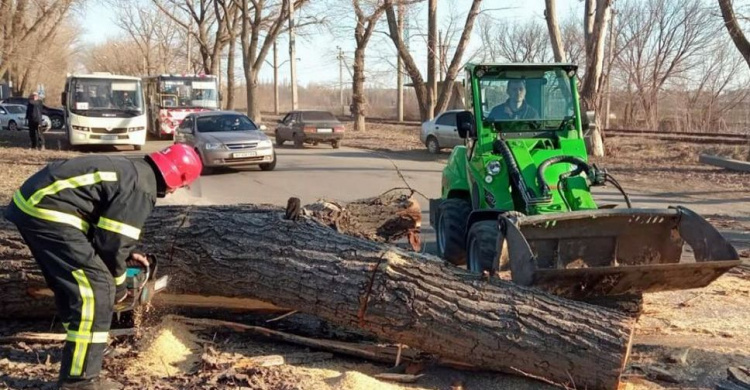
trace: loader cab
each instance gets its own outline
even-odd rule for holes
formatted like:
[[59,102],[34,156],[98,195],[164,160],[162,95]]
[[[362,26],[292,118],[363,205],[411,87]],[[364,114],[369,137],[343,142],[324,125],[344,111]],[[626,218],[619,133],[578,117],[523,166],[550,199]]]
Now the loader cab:
[[563,136],[571,137],[580,136],[580,112],[575,82],[576,65],[570,64],[484,64],[466,66],[466,105],[469,116],[461,116],[464,121],[471,119],[474,123],[473,128],[462,122],[457,123],[460,132],[466,137],[476,138],[485,133],[500,133],[508,137],[531,138],[560,136],[559,132],[572,132]]

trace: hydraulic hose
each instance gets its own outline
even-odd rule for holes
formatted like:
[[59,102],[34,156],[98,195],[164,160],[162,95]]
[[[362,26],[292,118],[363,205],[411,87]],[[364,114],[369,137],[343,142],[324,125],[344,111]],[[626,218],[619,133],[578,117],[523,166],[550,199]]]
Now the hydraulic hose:
[[607,173],[605,173],[605,181],[609,182],[615,186],[621,193],[623,195],[628,208],[632,208],[631,202],[628,195],[627,194],[616,179],[612,176]]
[[532,202],[533,195],[526,186],[514,157],[511,152],[506,140],[499,139],[494,142],[493,149],[500,154],[507,165],[512,184],[515,189],[518,190],[524,202],[524,208],[526,213],[529,214],[529,207]]
[[545,170],[551,165],[559,163],[568,163],[573,164],[577,167],[574,171],[564,174],[568,177],[577,175],[584,171],[588,175],[590,174],[591,168],[583,159],[572,156],[555,156],[546,160],[539,165],[537,172],[538,181],[539,181],[542,193],[542,197],[546,198],[550,198],[550,188],[544,177]]

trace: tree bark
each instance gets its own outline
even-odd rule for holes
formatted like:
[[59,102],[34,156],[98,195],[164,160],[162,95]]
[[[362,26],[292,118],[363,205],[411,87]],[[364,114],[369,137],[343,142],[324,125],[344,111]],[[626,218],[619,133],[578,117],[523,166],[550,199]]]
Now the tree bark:
[[[564,299],[497,279],[486,281],[433,257],[408,253],[394,247],[341,234],[305,216],[296,221],[283,219],[283,210],[268,206],[241,205],[237,206],[189,206],[157,207],[145,227],[142,248],[160,257],[160,274],[171,274],[170,293],[237,298],[252,297],[284,307],[315,315],[338,325],[366,330],[383,339],[408,345],[426,352],[485,369],[526,375],[562,385],[593,389],[616,389],[629,353],[634,321],[618,312]],[[0,316],[7,317],[35,311],[51,301],[28,299],[27,289],[45,285],[20,238],[6,221],[0,224],[1,255],[6,261],[0,261]]]
[[[594,2],[593,0],[587,0],[586,5],[586,30],[592,28],[593,30],[586,34],[586,42],[587,64],[580,96],[583,108],[588,111],[595,111],[599,97],[600,91],[599,87],[603,67],[604,51],[604,40],[606,36],[607,26],[611,9],[611,0],[596,0],[596,10],[591,10],[590,7]],[[601,132],[601,115],[597,115],[596,125],[591,134],[590,151],[594,156],[604,156],[604,149],[603,138]],[[593,12],[594,18],[592,24],[588,26]]]
[[718,0],[719,5],[725,26],[737,49],[743,57],[750,67],[750,44],[744,34],[738,22],[734,13],[731,0]]
[[435,115],[435,104],[437,93],[437,76],[436,71],[437,43],[438,39],[437,34],[437,0],[428,0],[428,31],[427,54],[427,89],[429,97],[428,100],[428,111],[429,117],[421,120],[432,120]]
[[556,0],[545,0],[545,17],[554,55],[555,62],[566,62],[566,57],[563,44],[556,13]]

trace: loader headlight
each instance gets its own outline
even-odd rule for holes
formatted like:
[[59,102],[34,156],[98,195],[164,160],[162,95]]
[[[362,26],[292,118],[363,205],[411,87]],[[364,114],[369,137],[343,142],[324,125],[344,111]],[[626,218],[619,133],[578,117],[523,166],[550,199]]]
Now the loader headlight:
[[485,182],[488,184],[492,183],[493,179],[494,178],[490,175],[486,175],[488,176],[485,176]]
[[489,162],[486,168],[486,170],[488,174],[493,176],[498,175],[501,171],[501,163],[498,161],[493,161]]

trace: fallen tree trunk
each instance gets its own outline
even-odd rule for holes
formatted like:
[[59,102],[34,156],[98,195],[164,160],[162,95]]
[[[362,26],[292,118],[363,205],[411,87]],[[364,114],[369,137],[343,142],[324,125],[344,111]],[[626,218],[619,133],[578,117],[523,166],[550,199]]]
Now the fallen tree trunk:
[[[528,375],[559,384],[594,389],[616,389],[630,349],[634,321],[618,312],[599,307],[566,300],[500,280],[484,281],[432,257],[404,252],[394,247],[343,235],[308,218],[292,221],[283,219],[283,210],[246,205],[205,207],[158,207],[145,227],[143,246],[162,258],[160,274],[171,274],[170,293],[238,298],[253,297],[283,307],[315,315],[339,325],[366,330],[382,338],[414,347],[426,352],[481,368]],[[39,307],[34,299],[30,305],[25,288],[44,286],[19,238],[7,232],[9,225],[0,226],[4,254],[0,258],[15,258],[15,268],[0,264],[0,317],[17,316]]]

